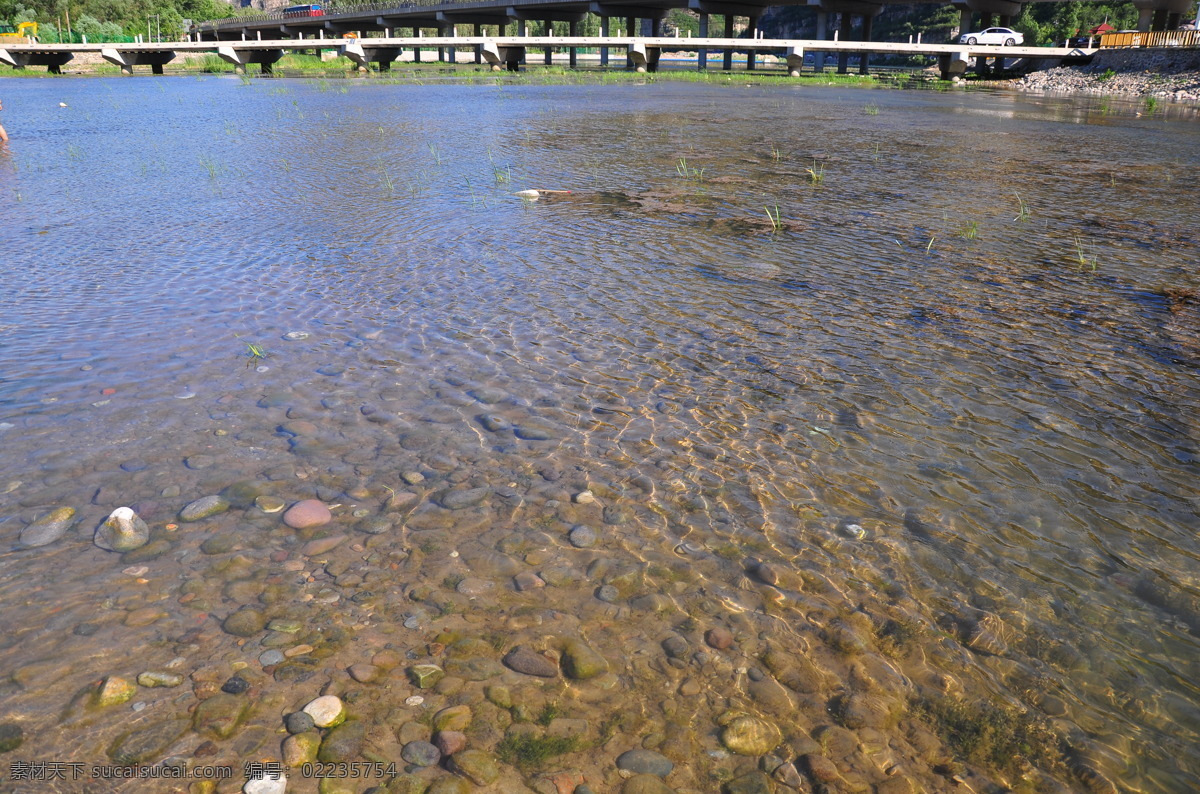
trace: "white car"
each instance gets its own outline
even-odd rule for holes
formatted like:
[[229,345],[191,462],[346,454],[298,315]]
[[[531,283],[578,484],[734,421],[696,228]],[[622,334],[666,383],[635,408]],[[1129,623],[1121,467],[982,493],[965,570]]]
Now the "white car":
[[960,36],[959,44],[977,45],[975,44],[988,45],[1016,46],[1023,43],[1023,34],[1008,28],[998,27],[991,27],[980,32],[974,33],[966,33]]

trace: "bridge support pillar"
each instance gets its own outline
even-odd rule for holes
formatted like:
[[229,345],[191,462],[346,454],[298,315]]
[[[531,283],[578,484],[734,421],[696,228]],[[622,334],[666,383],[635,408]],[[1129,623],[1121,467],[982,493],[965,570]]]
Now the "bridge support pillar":
[[657,47],[647,48],[644,43],[635,40],[630,42],[628,49],[629,56],[633,63],[638,73],[653,72],[657,71],[661,49]]
[[[849,41],[852,30],[852,14],[843,11],[840,15],[839,40],[844,41]],[[841,50],[838,54],[838,61],[837,74],[848,74],[848,69],[849,53]]]
[[[413,62],[417,63],[421,62],[421,48],[418,46],[414,46],[413,51]],[[414,38],[420,38],[420,29],[414,26],[412,36]]]
[[[479,45],[474,45],[474,63],[478,64],[482,64],[482,53]],[[474,34],[477,38],[482,37],[482,24],[475,24],[474,29]]]
[[965,49],[952,52],[939,54],[939,66],[941,79],[948,80],[954,76],[964,74],[970,59]]
[[787,49],[786,54],[787,64],[789,76],[794,77],[799,77],[803,67],[804,53],[803,47],[799,46],[792,46]]
[[[734,34],[734,16],[731,14],[724,14],[724,37],[728,39],[732,39]],[[723,64],[724,71],[731,71],[733,63],[733,50],[730,48],[726,48],[724,53]]]
[[[544,52],[544,64],[550,67],[553,63],[553,50],[550,46],[546,46]],[[548,19],[544,21],[544,35],[548,37],[553,35],[553,22]]]
[[[870,42],[872,33],[873,16],[869,14],[863,14],[862,35],[861,40],[864,42]],[[864,75],[869,75],[869,53],[865,51],[860,54],[859,74]]]
[[176,52],[168,50],[131,52],[132,51],[120,51],[113,48],[103,48],[100,55],[108,62],[120,67],[122,74],[127,75],[132,75],[134,65],[150,65],[154,74],[163,74],[163,65],[174,59]]
[[[600,18],[600,34],[602,38],[606,38],[610,36],[610,17],[603,15]],[[600,63],[601,67],[607,67],[609,64],[609,48],[603,45],[600,49]]]
[[[709,13],[700,12],[699,15],[699,38],[707,38],[709,35]],[[708,52],[706,48],[700,47],[697,52],[697,68],[702,71],[707,69],[707,60]]]
[[[626,25],[625,35],[632,37],[636,35],[635,25],[636,21],[636,17],[626,17],[625,21]],[[634,68],[635,62],[627,47],[626,56],[626,69],[630,69]]]
[[[816,39],[821,40],[827,40],[828,36],[828,12],[822,10],[817,11],[816,30]],[[816,52],[814,55],[814,70],[818,72],[823,72],[825,63],[826,52]]]
[[[756,67],[756,50],[748,49],[747,54],[746,70],[753,71]],[[748,17],[748,29],[751,34],[752,38],[757,38],[758,32],[758,25],[759,19],[756,17]]]
[[[573,69],[577,68],[578,62],[578,49],[573,46],[569,48],[569,67]],[[578,32],[578,23],[571,20],[568,24],[568,35],[573,38],[577,36]]]

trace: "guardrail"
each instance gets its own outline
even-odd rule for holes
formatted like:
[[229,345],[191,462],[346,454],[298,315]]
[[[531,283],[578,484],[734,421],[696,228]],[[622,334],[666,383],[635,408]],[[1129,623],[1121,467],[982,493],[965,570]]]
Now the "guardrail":
[[1125,32],[1104,34],[1099,38],[1099,48],[1179,47],[1190,48],[1200,47],[1200,30],[1177,30],[1175,31],[1138,32]]
[[[403,3],[378,3],[335,5],[323,9],[324,13],[318,16],[286,16],[282,11],[272,12],[253,12],[217,20],[211,20],[199,23],[194,27],[204,30],[240,25],[249,22],[296,20],[301,21],[316,19],[333,19],[342,15],[356,15],[370,13],[406,13],[420,8],[445,5],[448,0],[411,0]],[[465,7],[489,3],[490,0],[467,1],[454,3]]]

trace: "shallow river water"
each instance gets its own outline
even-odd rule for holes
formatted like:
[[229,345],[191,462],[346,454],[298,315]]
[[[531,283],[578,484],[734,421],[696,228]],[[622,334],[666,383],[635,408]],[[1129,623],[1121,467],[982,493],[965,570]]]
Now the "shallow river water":
[[[720,791],[1192,791],[1200,789],[1200,427],[1200,186],[1191,176],[1200,122],[1184,110],[1023,95],[728,84],[436,85],[182,77],[4,81],[4,123],[12,139],[0,156],[0,599],[0,790],[23,791],[240,791],[248,763],[291,762],[289,791],[317,791],[315,759],[358,764],[331,772],[321,791]],[[112,763],[231,768],[219,782],[98,780]],[[118,507],[133,507],[150,540],[123,554],[98,548],[94,531]],[[342,698],[349,727],[305,729],[283,719],[323,693]],[[318,499],[332,517],[304,528],[277,509]],[[190,503],[220,494],[213,516],[183,521]],[[80,764],[52,781],[32,763]],[[522,201],[525,189],[572,191]]]

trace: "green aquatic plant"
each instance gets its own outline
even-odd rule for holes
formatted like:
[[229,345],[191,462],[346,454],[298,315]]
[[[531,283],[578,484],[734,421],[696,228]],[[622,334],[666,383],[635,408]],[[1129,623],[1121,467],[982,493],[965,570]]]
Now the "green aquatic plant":
[[1074,238],[1074,252],[1073,259],[1080,268],[1092,272],[1096,272],[1098,268],[1097,258],[1093,255],[1089,255],[1085,250],[1082,239],[1077,234]]
[[878,115],[879,111],[878,106],[874,103],[868,103],[864,108],[864,114],[873,116]]
[[824,165],[814,159],[813,166],[806,169],[809,175],[810,183],[815,186],[819,186],[823,185],[825,174]]
[[676,166],[676,171],[678,175],[691,181],[702,182],[704,178],[704,168],[697,169],[688,165],[686,158],[681,157]]
[[1152,96],[1147,96],[1144,104],[1147,114],[1153,114],[1157,108],[1158,101],[1156,97]]
[[927,725],[959,756],[970,762],[989,765],[1007,774],[1020,773],[1029,763],[1055,773],[1061,772],[1065,766],[1058,739],[1046,721],[1009,705],[998,705],[987,702],[969,702],[947,697],[917,697],[910,702],[910,715]]
[[771,207],[764,207],[764,210],[768,218],[771,223],[773,232],[779,232],[783,228],[780,215],[780,210],[777,202],[774,206],[774,214],[772,211]]
[[543,726],[548,726],[556,719],[562,716],[563,712],[556,702],[545,704],[535,720],[536,723]]
[[575,751],[578,747],[578,738],[573,736],[536,736],[529,734],[509,733],[496,747],[497,754],[501,760],[508,764],[525,770],[538,768],[554,757]]
[[780,162],[782,159],[782,151],[776,145],[772,145],[771,149],[771,153],[772,159],[776,162]]
[[1026,204],[1017,193],[1014,193],[1018,203],[1019,210],[1018,215],[1014,218],[1014,222],[1019,222],[1028,220],[1030,217],[1030,213]]
[[435,144],[429,143],[427,146],[434,160],[437,165],[442,165],[442,157],[438,148]]
[[974,240],[978,238],[978,222],[973,220],[967,222],[959,231],[957,235],[963,239]]
[[214,159],[208,154],[200,155],[200,163],[208,172],[210,179],[216,179],[218,172],[218,165]]

